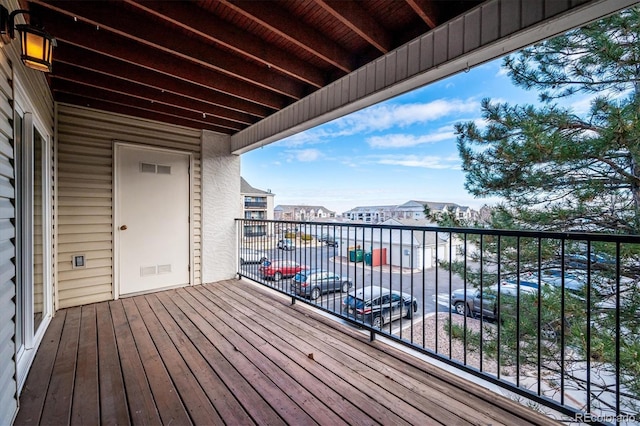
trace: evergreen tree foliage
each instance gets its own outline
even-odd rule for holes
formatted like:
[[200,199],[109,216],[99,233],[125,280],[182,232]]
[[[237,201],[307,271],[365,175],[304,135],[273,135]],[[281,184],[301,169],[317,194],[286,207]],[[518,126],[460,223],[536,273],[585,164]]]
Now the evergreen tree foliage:
[[[482,129],[472,122],[456,124],[459,151],[466,176],[465,188],[476,197],[497,196],[503,198],[516,226],[522,228],[558,230],[579,230],[637,234],[640,230],[640,9],[634,8],[526,49],[505,59],[504,66],[516,86],[539,91],[541,105],[514,105],[483,100],[481,110],[488,127]],[[588,112],[582,113],[557,102],[578,94],[594,95]]]
[[[465,188],[476,197],[500,197],[505,201],[493,209],[489,223],[477,224],[461,223],[452,217],[438,217],[442,226],[478,226],[497,229],[525,229],[543,231],[576,231],[633,235],[640,234],[640,8],[636,7],[530,47],[503,59],[503,65],[515,86],[539,92],[539,105],[521,105],[483,100],[481,108],[486,127],[470,122],[456,124],[458,147],[466,179]],[[585,284],[580,288],[542,285],[538,295],[524,294],[516,301],[520,315],[502,315],[499,321],[477,333],[454,328],[453,336],[463,336],[469,350],[479,351],[502,366],[517,366],[520,374],[539,374],[551,390],[563,380],[565,385],[585,393],[589,390],[590,410],[614,413],[616,384],[609,379],[619,373],[622,392],[621,414],[640,412],[640,292],[639,247],[595,242],[591,245],[578,241],[468,234],[465,238],[469,245],[478,249],[461,254],[465,261],[443,265],[465,276],[469,283],[483,290],[503,281],[517,282],[528,274],[539,277],[555,269],[565,274],[563,280],[574,279]],[[602,255],[605,262],[587,278],[585,269],[565,267],[566,256],[574,253]],[[589,109],[569,102],[579,96],[590,95]],[[593,377],[602,378],[597,386],[586,382],[587,365]],[[615,263],[607,264],[605,260],[619,254],[621,259],[618,272]],[[469,264],[480,265],[473,271]]]

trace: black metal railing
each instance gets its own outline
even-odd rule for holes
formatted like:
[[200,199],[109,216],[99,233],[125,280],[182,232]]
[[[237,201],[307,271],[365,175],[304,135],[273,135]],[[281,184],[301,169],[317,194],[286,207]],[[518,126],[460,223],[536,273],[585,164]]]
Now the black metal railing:
[[[239,274],[291,296],[293,303],[302,301],[368,331],[372,340],[377,335],[383,335],[455,367],[503,387],[544,407],[550,407],[570,419],[596,423],[637,422],[640,405],[640,237],[582,233],[563,233],[341,223],[243,220],[237,219]],[[246,226],[259,226],[267,232],[257,237],[242,236]]]

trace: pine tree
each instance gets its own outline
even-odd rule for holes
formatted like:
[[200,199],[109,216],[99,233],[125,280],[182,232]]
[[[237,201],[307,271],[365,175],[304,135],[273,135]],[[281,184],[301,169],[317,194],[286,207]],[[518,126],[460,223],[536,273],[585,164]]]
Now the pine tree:
[[[476,197],[497,196],[504,198],[507,210],[512,211],[514,225],[524,228],[556,230],[579,230],[634,234],[640,231],[640,9],[635,8],[533,46],[504,59],[504,66],[516,86],[539,91],[541,106],[494,103],[487,99],[482,101],[482,114],[488,125],[482,130],[473,122],[457,124],[458,146],[466,176],[465,188]],[[581,116],[571,108],[560,106],[559,99],[566,100],[578,94],[592,94],[591,109]]]
[[[514,85],[539,92],[539,105],[516,105],[482,100],[482,115],[488,125],[482,128],[472,122],[456,124],[458,147],[466,177],[465,188],[476,197],[498,196],[505,201],[492,211],[489,227],[500,229],[526,229],[552,231],[578,231],[635,235],[640,234],[640,8],[636,7],[530,47],[504,59],[503,64]],[[482,345],[484,356],[493,357],[502,365],[518,365],[524,370],[535,371],[539,363],[548,377],[559,377],[561,363],[568,382],[586,392],[587,387],[584,368],[588,359],[595,375],[605,377],[619,369],[625,394],[622,405],[625,413],[637,413],[640,408],[640,297],[638,271],[631,271],[636,278],[624,280],[623,288],[618,288],[615,267],[594,273],[590,278],[590,285],[572,293],[565,289],[546,287],[538,295],[521,297],[519,323],[515,316],[502,315],[499,327],[488,327],[482,339],[478,334],[455,330],[456,335],[467,335],[466,341],[472,351]],[[559,255],[572,248],[556,241],[505,237],[500,240],[487,236],[469,238],[482,250],[466,255],[481,266],[473,272],[460,262],[447,265],[483,290],[501,279],[516,279],[524,273],[539,272],[558,264]],[[610,403],[615,387],[605,383],[591,388],[591,409],[613,410]],[[582,113],[568,105],[578,95],[592,95],[589,111]],[[638,246],[622,250],[623,261],[637,258]],[[593,244],[601,253],[615,253],[614,244]],[[620,310],[602,308],[618,297]],[[616,333],[620,334],[620,359],[616,365]],[[451,226],[451,220],[441,223]]]

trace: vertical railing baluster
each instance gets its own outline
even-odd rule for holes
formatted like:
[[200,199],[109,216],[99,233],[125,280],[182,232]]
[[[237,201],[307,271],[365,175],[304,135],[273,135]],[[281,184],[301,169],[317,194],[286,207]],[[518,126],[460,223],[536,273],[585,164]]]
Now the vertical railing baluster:
[[538,277],[537,281],[538,285],[537,292],[537,394],[541,396],[542,388],[541,390],[542,383],[541,376],[542,378],[541,366],[542,352],[541,354],[542,341],[541,337],[542,331],[542,293],[541,270],[542,246],[541,239],[538,238],[537,256],[538,264],[537,273]]
[[[453,233],[449,230],[449,263],[448,261],[449,266],[448,270],[449,276],[449,295],[451,298],[452,290],[452,274],[453,256],[453,252],[452,248],[453,244]],[[451,340],[452,332],[452,322],[453,322],[451,310],[450,308],[449,310],[449,359],[452,359],[453,350],[452,345],[452,338]],[[465,310],[466,308],[466,286],[464,291],[465,303]]]
[[561,248],[561,257],[563,261],[561,265],[561,293],[560,326],[560,369],[561,379],[560,383],[561,397],[561,404],[565,405],[565,254],[566,256],[565,249],[566,241],[563,238]]
[[484,239],[482,234],[480,234],[479,245],[480,253],[479,257],[480,271],[479,275],[480,285],[480,332],[479,339],[480,343],[479,350],[479,370],[483,372],[483,349],[484,343],[483,339],[484,323],[483,295],[484,277],[484,260],[483,256],[484,250]]
[[[464,294],[465,308],[465,314],[463,318],[463,344],[464,348],[463,355],[463,364],[467,366],[467,339],[468,327],[467,316],[466,312],[468,308],[467,295],[468,282],[467,265],[467,237],[469,235],[465,232],[463,240],[463,268],[464,266],[463,275]],[[479,309],[482,313],[482,304]],[[470,315],[473,315],[473,308],[470,313]]]
[[[497,237],[497,294],[496,305],[498,310],[500,309],[501,277],[501,237],[499,234]],[[498,318],[496,322],[497,326],[497,333],[496,337],[497,347],[497,378],[500,379],[501,369],[500,361],[501,359],[501,322]]]
[[620,257],[621,249],[620,242],[616,242],[616,316],[615,339],[615,367],[616,383],[615,387],[616,391],[616,401],[615,406],[616,424],[620,424],[620,418],[618,417],[621,413],[620,388],[621,375],[620,366],[621,338],[621,272]]
[[515,340],[516,348],[516,386],[519,387],[520,385],[520,299],[521,295],[520,288],[521,283],[520,274],[521,266],[520,264],[521,260],[520,256],[521,242],[519,235],[516,239],[516,310],[516,342]]
[[[587,369],[586,376],[587,374],[586,395],[586,412],[591,412],[591,283],[591,267],[590,262],[587,263],[586,302],[586,357]],[[590,253],[592,249],[591,244],[591,240],[587,240],[587,252]]]
[[[438,250],[439,232],[437,231],[435,232],[436,242],[435,265],[435,271],[434,275],[435,283],[435,290],[434,288],[435,296],[435,330],[433,330],[434,335],[435,347],[434,349],[436,353],[439,353],[438,346],[439,340],[438,336],[439,324],[439,305],[438,301],[439,289],[439,255]],[[447,302],[448,310],[451,313],[451,295],[449,293]],[[424,335],[424,329],[423,331],[423,337]]]

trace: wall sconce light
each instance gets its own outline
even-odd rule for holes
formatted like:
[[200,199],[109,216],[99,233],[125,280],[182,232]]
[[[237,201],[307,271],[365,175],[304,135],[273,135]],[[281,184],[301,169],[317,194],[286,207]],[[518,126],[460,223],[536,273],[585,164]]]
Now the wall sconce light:
[[21,61],[28,67],[39,71],[50,72],[52,64],[52,53],[53,47],[57,45],[55,38],[42,29],[28,24],[23,24],[15,25],[15,16],[19,14],[31,14],[30,10],[16,10],[10,13],[6,7],[0,5],[0,33],[6,41],[6,35],[11,39],[15,39],[15,30],[17,29],[20,35],[21,43]]

